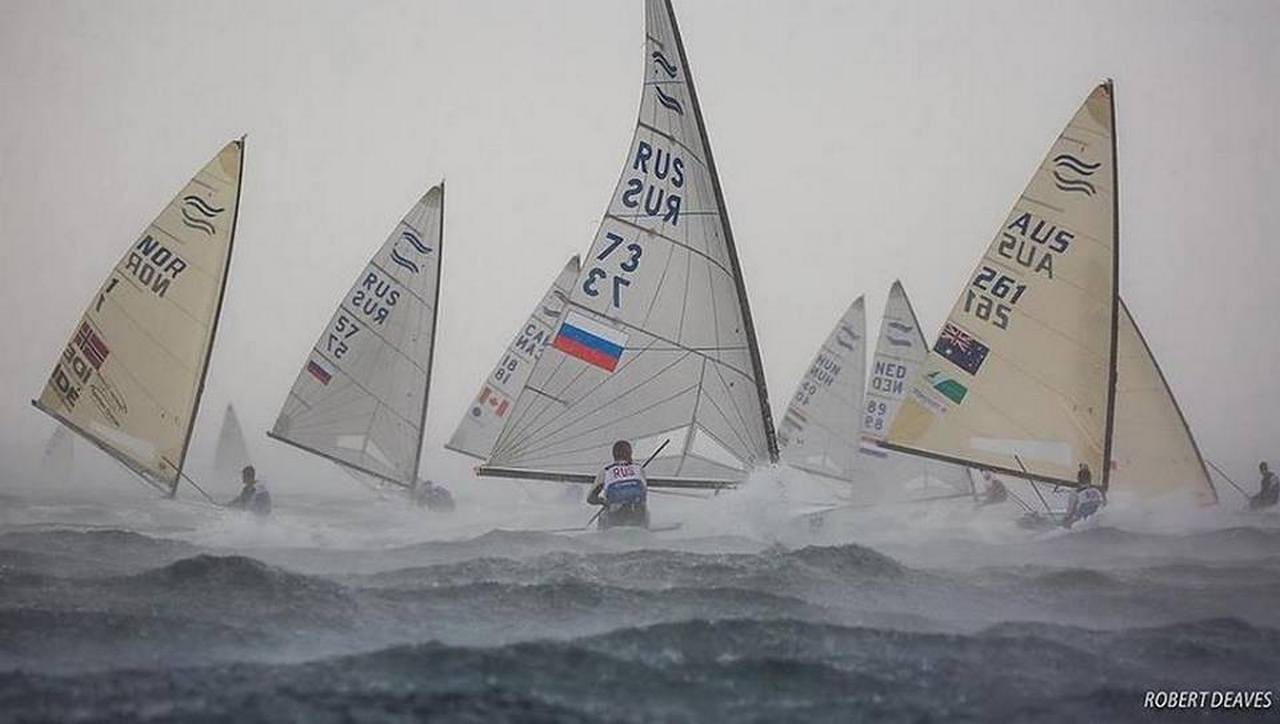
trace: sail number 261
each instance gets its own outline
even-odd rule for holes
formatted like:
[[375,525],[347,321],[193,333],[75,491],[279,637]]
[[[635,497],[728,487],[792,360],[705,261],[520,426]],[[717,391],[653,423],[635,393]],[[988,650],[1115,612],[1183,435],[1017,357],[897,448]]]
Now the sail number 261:
[[1000,274],[992,267],[982,265],[964,297],[964,311],[992,324],[1001,329],[1008,329],[1012,307],[1016,305],[1026,290],[1026,285],[1017,283],[1016,279],[1007,275]]
[[[622,289],[631,285],[630,275],[636,271],[639,267],[643,249],[638,243],[630,243],[623,247],[625,239],[612,232],[606,232],[607,246],[595,257],[598,262],[605,262],[622,246],[622,252],[615,258],[619,260],[617,272],[611,273],[599,265],[592,268],[585,277],[582,286],[583,292],[592,297],[597,297],[604,291],[611,291],[611,303],[614,308],[621,308]],[[604,290],[600,287],[606,285]]]

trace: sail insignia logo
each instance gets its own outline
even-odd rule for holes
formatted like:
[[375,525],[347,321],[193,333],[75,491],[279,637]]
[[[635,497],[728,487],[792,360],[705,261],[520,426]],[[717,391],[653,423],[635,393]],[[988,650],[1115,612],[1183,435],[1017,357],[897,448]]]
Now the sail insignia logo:
[[677,99],[664,93],[661,88],[655,85],[653,87],[657,96],[659,103],[665,107],[676,112],[676,113],[683,116],[683,108]]
[[895,320],[890,320],[885,324],[890,330],[898,332],[909,336],[903,340],[893,336],[891,333],[886,333],[885,337],[889,344],[896,347],[913,347],[913,342],[909,335],[915,330],[915,327]]
[[188,195],[183,198],[180,210],[183,224],[188,227],[202,232],[209,236],[215,236],[217,230],[212,221],[225,211],[225,208],[214,207],[203,199],[195,195]]
[[[838,345],[850,351],[855,351],[854,345],[861,337],[858,333],[847,326],[842,324],[840,327],[835,340]],[[847,339],[842,335],[848,335],[850,339]]]
[[674,79],[677,77],[678,67],[669,61],[660,50],[656,50],[650,55],[654,60],[655,65],[659,67],[669,78]]
[[[414,250],[423,255],[429,255],[432,249],[425,244],[413,229],[407,228],[401,232],[399,240],[408,243]],[[418,274],[421,270],[417,263],[400,252],[397,244],[392,246],[391,258],[394,263],[414,274]]]
[[1058,189],[1069,192],[1080,193],[1091,197],[1096,194],[1096,188],[1088,179],[1101,167],[1100,163],[1090,163],[1070,154],[1062,153],[1053,159],[1054,169],[1053,174],[1054,182]]
[[552,293],[555,300],[561,304],[559,308],[545,304],[541,305],[541,311],[543,315],[551,319],[558,319],[561,315],[569,302],[568,297],[558,289],[554,289]]
[[957,405],[961,403],[967,394],[967,389],[963,384],[939,371],[927,373],[924,377],[935,390]]

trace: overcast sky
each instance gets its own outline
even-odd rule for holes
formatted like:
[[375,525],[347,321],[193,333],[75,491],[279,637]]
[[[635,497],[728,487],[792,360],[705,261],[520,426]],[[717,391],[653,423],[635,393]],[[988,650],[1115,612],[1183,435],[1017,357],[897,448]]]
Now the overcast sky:
[[[234,399],[257,454],[279,484],[300,488],[333,471],[264,438],[308,350],[353,278],[405,210],[442,175],[448,180],[441,317],[423,472],[460,483],[471,462],[441,448],[486,374],[569,254],[586,249],[622,167],[639,102],[643,45],[642,0],[332,2],[4,2],[0,4],[0,304],[5,314],[0,372],[0,487],[38,458],[53,423],[31,407],[80,313],[126,247],[192,174],[229,139],[248,133],[242,206],[231,278],[191,460],[209,459],[224,403]],[[869,327],[876,330],[888,286],[901,277],[930,338],[1047,148],[1098,80],[1115,78],[1119,137],[1122,292],[1167,375],[1205,454],[1253,485],[1258,458],[1280,459],[1280,57],[1280,2],[846,2],[675,0],[739,249],[776,416],[818,345],[853,297],[867,293]]]

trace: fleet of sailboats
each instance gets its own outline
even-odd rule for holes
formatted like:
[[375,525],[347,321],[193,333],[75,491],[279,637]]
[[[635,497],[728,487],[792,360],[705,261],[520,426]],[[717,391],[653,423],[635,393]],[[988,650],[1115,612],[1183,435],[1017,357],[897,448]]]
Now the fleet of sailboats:
[[[755,469],[777,463],[861,490],[902,490],[916,480],[964,493],[974,469],[1069,488],[1086,475],[1103,488],[1147,498],[1177,493],[1210,505],[1218,500],[1208,469],[1167,381],[1120,295],[1118,187],[1114,89],[1109,80],[1095,88],[1053,143],[971,273],[930,349],[902,284],[892,284],[869,367],[864,299],[860,295],[837,320],[792,395],[776,435],[743,273],[687,56],[670,0],[646,0],[641,105],[623,170],[588,252],[568,260],[498,360],[444,447],[479,460],[478,476],[590,483],[616,440],[631,441],[653,487],[716,488],[738,485]],[[207,374],[235,240],[244,157],[244,138],[229,143],[187,183],[130,247],[89,303],[35,405],[61,423],[46,447],[44,465],[51,475],[70,478],[73,431],[168,496],[178,489]],[[439,308],[444,202],[443,181],[415,202],[356,277],[307,356],[268,436],[331,462],[360,478],[412,489],[419,484]],[[226,406],[213,467],[219,479],[234,478],[251,459],[240,423],[232,406]]]

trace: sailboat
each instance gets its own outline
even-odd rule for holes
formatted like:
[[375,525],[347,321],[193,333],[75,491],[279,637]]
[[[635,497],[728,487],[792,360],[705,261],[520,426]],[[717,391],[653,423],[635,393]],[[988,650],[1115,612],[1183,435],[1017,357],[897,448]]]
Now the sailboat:
[[456,428],[445,448],[483,460],[487,459],[497,440],[515,398],[523,388],[535,363],[549,344],[568,303],[569,292],[580,271],[580,260],[578,254],[570,258],[500,358]]
[[928,356],[914,377],[882,445],[889,449],[1024,478],[1076,487],[1078,465],[1088,465],[1094,483],[1106,488],[1110,480],[1116,401],[1117,336],[1119,328],[1117,174],[1115,159],[1114,90],[1109,81],[1096,87],[1052,146],[968,279]]
[[776,462],[778,454],[762,366],[743,278],[720,185],[684,49],[669,0],[646,0],[645,74],[640,110],[624,168],[550,345],[538,359],[479,475],[588,483],[611,456],[611,445],[618,440],[631,441],[637,460],[655,455],[646,469],[651,487],[721,487],[741,482],[755,466]]
[[227,481],[239,481],[242,469],[251,464],[247,443],[233,405],[228,404],[225,409],[221,426],[215,449],[214,464],[214,471],[217,479]]
[[860,420],[860,467],[881,496],[903,500],[906,486],[914,482],[924,488],[914,492],[916,500],[953,497],[973,491],[969,474],[963,466],[890,451],[879,446],[888,432],[889,426],[906,394],[907,386],[927,357],[928,349],[917,318],[902,284],[895,280],[887,298],[871,368],[862,402]]
[[177,492],[201,399],[227,281],[239,209],[244,147],[244,138],[229,143],[184,186],[130,247],[95,295],[62,352],[43,391],[34,405],[123,464],[143,481],[170,496]]
[[310,351],[268,436],[340,465],[346,471],[405,488],[417,486],[436,332],[442,253],[444,182],[429,189],[398,223],[358,275]]
[[859,296],[846,310],[827,337],[799,383],[779,426],[778,435],[781,459],[792,467],[826,478],[851,483],[860,475],[858,433],[862,416],[865,369],[865,314],[863,297]]

